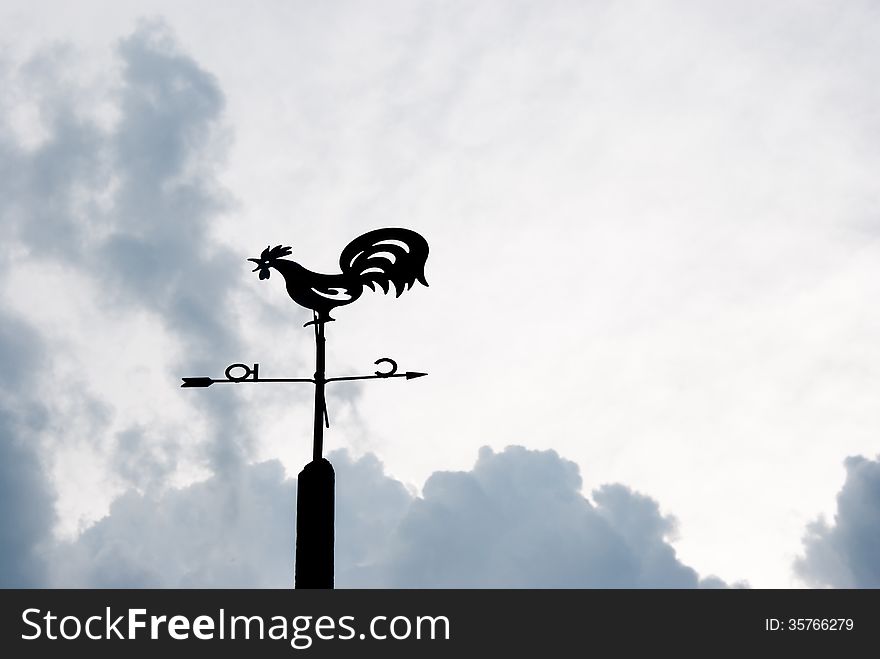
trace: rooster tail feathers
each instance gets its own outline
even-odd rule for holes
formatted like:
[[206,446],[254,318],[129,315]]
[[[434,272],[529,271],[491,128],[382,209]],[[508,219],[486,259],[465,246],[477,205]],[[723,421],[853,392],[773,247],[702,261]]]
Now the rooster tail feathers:
[[410,289],[416,281],[428,286],[425,276],[424,269],[428,254],[428,245],[426,240],[419,234],[411,230],[400,228],[385,228],[371,231],[355,239],[344,249],[340,258],[340,266],[343,273],[359,280],[365,286],[369,286],[374,292],[377,284],[386,295],[393,284],[397,298],[406,290]]

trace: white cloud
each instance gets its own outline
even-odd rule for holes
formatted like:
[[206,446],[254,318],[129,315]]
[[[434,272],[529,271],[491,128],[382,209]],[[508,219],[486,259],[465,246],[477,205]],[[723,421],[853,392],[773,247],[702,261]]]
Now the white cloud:
[[[414,498],[401,483],[385,475],[380,462],[370,454],[353,461],[344,450],[331,455],[337,474],[336,582],[338,587],[696,587],[702,583],[694,570],[680,563],[668,541],[674,521],[661,515],[656,502],[621,485],[607,485],[594,492],[595,505],[581,496],[578,467],[555,454],[510,447],[498,454],[485,447],[471,472],[435,472],[424,486],[424,498]],[[246,467],[232,479],[224,475],[156,497],[129,493],[114,502],[109,515],[82,534],[76,542],[60,546],[54,577],[56,585],[86,587],[287,587],[292,583],[294,535],[295,480],[286,478],[277,460]],[[718,586],[723,582],[711,577],[701,585]]]

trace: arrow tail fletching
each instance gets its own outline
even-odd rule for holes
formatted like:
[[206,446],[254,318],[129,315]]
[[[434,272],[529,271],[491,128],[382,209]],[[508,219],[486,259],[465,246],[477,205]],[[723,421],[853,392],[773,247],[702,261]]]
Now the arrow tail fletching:
[[192,377],[190,378],[182,378],[183,381],[182,388],[192,388],[194,387],[203,388],[211,386],[215,381],[209,377]]

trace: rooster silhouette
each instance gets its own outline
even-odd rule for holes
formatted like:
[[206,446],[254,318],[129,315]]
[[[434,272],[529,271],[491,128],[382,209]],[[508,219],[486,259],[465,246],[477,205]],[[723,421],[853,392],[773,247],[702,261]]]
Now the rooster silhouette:
[[367,285],[374,291],[377,284],[386,295],[392,285],[398,297],[417,281],[427,286],[424,269],[429,251],[427,241],[415,231],[402,228],[384,228],[371,231],[355,239],[343,249],[340,259],[341,274],[324,274],[311,271],[294,261],[283,258],[292,254],[291,247],[267,247],[258,258],[247,259],[257,264],[253,272],[259,271],[259,279],[269,279],[272,267],[284,277],[288,294],[299,305],[313,311],[314,320],[305,325],[334,321],[329,314],[332,309],[352,303],[358,299]]

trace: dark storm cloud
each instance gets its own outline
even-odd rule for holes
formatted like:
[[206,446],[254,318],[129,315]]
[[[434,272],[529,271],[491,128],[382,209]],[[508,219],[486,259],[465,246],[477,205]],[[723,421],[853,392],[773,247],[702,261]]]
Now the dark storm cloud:
[[554,451],[532,451],[519,447],[509,447],[499,454],[484,447],[472,472],[435,472],[424,485],[424,497],[415,501],[398,527],[386,567],[389,584],[400,587],[663,587],[692,588],[701,585],[697,572],[679,562],[667,540],[674,521],[661,515],[656,502],[621,485],[606,486],[593,493],[594,505],[580,494],[581,481],[577,465],[558,456]]
[[[117,47],[122,76],[109,98],[91,98],[93,91],[76,82],[77,58],[66,47],[45,48],[11,74],[33,99],[45,138],[26,148],[12,126],[11,116],[0,112],[0,231],[6,247],[0,254],[0,284],[14,266],[13,254],[26,254],[30,263],[60,264],[93,281],[102,294],[97,302],[109,309],[133,309],[154,312],[183,346],[181,372],[205,370],[218,354],[235,354],[239,341],[224,319],[224,303],[233,285],[241,281],[246,265],[241,257],[209,243],[210,222],[228,202],[214,180],[214,168],[224,140],[220,122],[224,101],[215,79],[178,50],[167,30],[159,23],[143,24]],[[54,524],[53,491],[44,468],[46,449],[37,444],[48,413],[26,376],[38,367],[51,373],[54,356],[27,323],[6,313],[0,315],[0,466],[2,472],[0,576],[1,585],[39,585],[39,557]],[[83,386],[75,419],[52,419],[57,427],[77,421],[96,429],[91,438],[110,454],[118,475],[140,489],[159,485],[175,467],[177,454],[173,438],[156,437],[138,426],[125,429],[112,439],[103,434],[107,421],[107,403],[91,398]],[[214,471],[236,474],[245,459],[249,432],[239,424],[236,400],[228,390],[194,401],[212,424],[204,459]],[[110,128],[81,110],[107,100],[118,115]],[[223,512],[234,515],[237,483],[230,478]]]
[[821,519],[809,524],[804,540],[805,554],[795,562],[795,571],[810,585],[846,588],[880,588],[880,473],[880,460],[872,460],[859,456],[846,459],[847,479],[837,497],[837,510],[832,525]]
[[[179,51],[164,25],[150,22],[119,43],[117,52],[121,65],[121,80],[111,99],[119,117],[111,129],[103,128],[76,108],[83,90],[62,81],[73,63],[53,51],[35,56],[19,73],[33,89],[48,138],[34,150],[17,149],[8,142],[2,154],[2,170],[10,174],[2,184],[5,221],[14,225],[16,237],[34,259],[57,258],[100,280],[109,303],[136,306],[156,311],[179,332],[191,352],[204,353],[237,344],[219,311],[230,287],[245,270],[244,260],[207,242],[210,222],[227,204],[226,194],[214,183],[214,169],[223,153],[220,120],[225,101],[215,79]],[[104,194],[110,200],[102,205],[98,199]]]
[[[414,498],[401,483],[384,474],[380,462],[371,454],[353,462],[343,450],[331,454],[337,473],[337,583],[339,587],[672,587],[724,586],[715,577],[701,583],[696,571],[680,563],[668,541],[673,521],[661,515],[656,502],[621,485],[606,486],[595,492],[596,506],[581,496],[578,468],[552,451],[533,451],[511,446],[499,454],[484,447],[473,471],[434,473],[425,484],[424,498]],[[129,493],[113,504],[110,515],[86,531],[74,544],[60,549],[67,559],[57,562],[56,584],[86,586],[230,586],[285,587],[291,586],[294,532],[295,480],[283,478],[281,467],[274,461],[244,468],[239,479],[239,495],[231,499],[224,475],[154,498]]]
[[130,491],[115,501],[108,516],[85,531],[75,543],[57,548],[64,559],[56,562],[55,583],[62,586],[109,587],[286,587],[292,586],[293,514],[295,507],[295,481],[284,479],[283,467],[276,461],[248,466],[236,474],[234,484],[226,473],[180,490],[171,490],[161,496],[143,495]]
[[329,456],[336,472],[337,491],[336,514],[337,527],[336,536],[337,583],[342,587],[373,587],[383,584],[383,570],[381,566],[387,555],[390,541],[397,526],[414,499],[401,482],[387,476],[380,461],[371,453],[353,462],[346,451],[336,451]]
[[[90,99],[85,105],[108,100],[118,116],[110,128],[78,109],[87,90],[69,81],[77,60],[62,48],[46,49],[24,64],[18,74],[35,98],[47,137],[34,149],[17,146],[7,126],[0,148],[3,233],[34,262],[59,262],[92,280],[101,292],[99,303],[107,308],[145,310],[157,314],[183,348],[180,372],[203,372],[214,366],[218,355],[237,355],[241,348],[225,307],[229,291],[243,280],[246,264],[242,257],[209,242],[210,223],[228,203],[227,196],[215,182],[214,173],[225,139],[220,122],[225,102],[216,80],[177,48],[166,27],[156,22],[142,24],[131,36],[118,43],[117,55],[122,68],[118,85],[107,99]],[[204,457],[212,469],[236,469],[246,458],[249,431],[239,423],[236,399],[229,390],[193,400],[213,426]],[[176,465],[174,448],[134,426],[120,433],[113,448],[122,476],[136,473],[127,467],[135,455],[158,474],[148,482],[157,482]],[[130,481],[142,487],[146,480],[140,478]]]
[[27,444],[28,426],[22,427],[20,420],[5,409],[0,409],[0,587],[31,587],[43,585],[45,564],[41,557],[44,546],[50,539],[51,526],[54,522],[54,496],[47,483],[44,471],[35,448]]
[[41,557],[51,539],[50,529],[54,521],[54,494],[48,485],[44,469],[38,454],[38,433],[45,424],[45,410],[39,403],[32,400],[22,400],[12,393],[29,385],[33,368],[39,363],[39,341],[28,334],[28,327],[13,317],[0,313],[0,415],[0,587],[29,587],[43,585],[45,566]]
[[117,287],[120,298],[133,297],[136,304],[153,308],[174,325],[187,342],[187,349],[201,358],[238,345],[224,318],[223,304],[232,285],[240,280],[246,264],[234,254],[207,244],[210,221],[225,205],[225,194],[213,183],[214,156],[218,155],[213,142],[224,103],[217,81],[188,57],[176,52],[174,44],[161,28],[146,27],[121,43],[119,51],[124,64],[124,80],[119,103],[122,118],[108,144],[119,186],[114,196],[114,221],[112,234],[93,253],[94,262],[106,280]]

